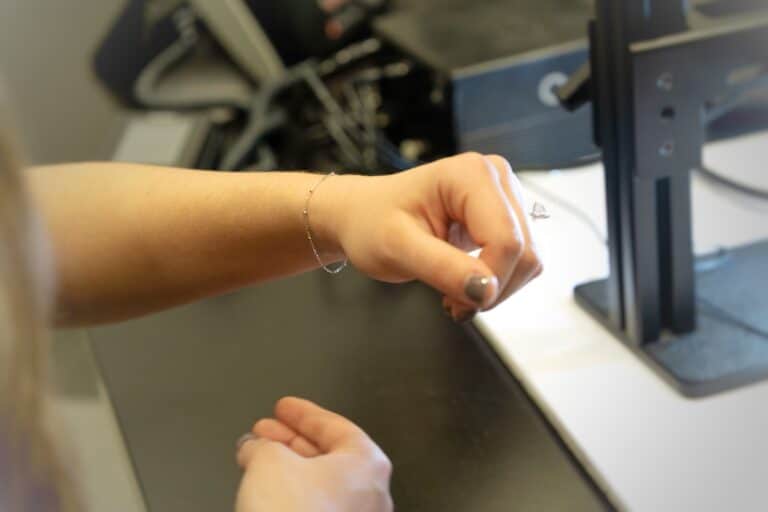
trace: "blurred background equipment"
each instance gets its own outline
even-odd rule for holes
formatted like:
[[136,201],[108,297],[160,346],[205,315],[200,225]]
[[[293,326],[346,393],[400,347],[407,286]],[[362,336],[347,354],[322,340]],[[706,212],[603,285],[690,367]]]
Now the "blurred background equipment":
[[411,129],[408,137],[421,138],[439,153],[470,151],[502,154],[517,168],[550,168],[594,159],[598,151],[593,142],[590,126],[592,109],[588,105],[572,113],[562,110],[553,89],[563,83],[587,58],[586,26],[592,11],[590,0],[492,0],[481,2],[437,1],[432,0],[411,8],[392,12],[375,20],[376,34],[388,45],[408,58],[423,79],[406,90],[389,90],[385,95],[386,102],[399,106],[401,122]]
[[[214,115],[204,160],[196,166],[223,169],[334,168],[366,173],[392,172],[447,155],[469,150],[505,155],[517,170],[564,168],[599,160],[600,154],[594,142],[591,104],[572,100],[569,112],[561,108],[557,91],[588,59],[587,27],[594,0],[490,0],[474,4],[456,0],[325,0],[295,0],[279,2],[188,0],[130,0],[97,53],[95,63],[98,76],[122,102],[139,109],[186,111],[208,119],[207,109],[229,109],[230,115]],[[754,97],[748,108],[726,108],[714,113],[709,138],[724,138],[754,126],[768,126],[768,95]],[[687,13],[691,23],[700,26],[711,24],[745,5],[698,0]]]
[[[122,101],[137,107],[169,106],[186,107],[216,103],[242,105],[242,87],[280,79],[286,68],[312,57],[324,57],[365,33],[364,26],[370,14],[383,8],[385,0],[334,2],[338,5],[326,12],[313,0],[290,0],[279,2],[268,2],[252,0],[128,0],[96,55],[95,68],[99,77]],[[203,83],[203,79],[214,82]]]
[[[670,2],[666,0],[596,0],[595,20],[591,23],[591,72],[578,72],[560,92],[561,99],[570,109],[591,98],[595,109],[595,135],[604,157],[610,270],[608,279],[583,284],[575,290],[578,302],[687,396],[704,396],[768,377],[768,294],[754,283],[755,276],[768,274],[768,244],[763,241],[705,258],[704,268],[698,268],[692,244],[691,174],[701,168],[708,179],[754,197],[766,197],[766,193],[731,181],[705,168],[702,151],[707,138],[707,124],[768,90],[768,6],[754,2],[703,2],[691,12],[686,2]],[[763,127],[740,123],[740,131]]]
[[[362,146],[373,142],[362,137],[354,119],[356,112],[348,103],[361,99],[349,97],[343,100],[328,91],[331,81],[342,68],[378,50],[378,43],[359,44],[367,35],[371,16],[385,9],[385,0],[357,0],[318,2],[311,0],[295,0],[283,2],[180,0],[130,0],[97,51],[94,63],[97,75],[117,99],[128,106],[143,110],[170,110],[210,121],[209,137],[202,143],[215,151],[201,151],[208,158],[194,165],[225,169],[273,169],[277,167],[306,167],[332,143],[335,148],[332,159],[345,167],[363,169],[373,165],[371,157],[364,161]],[[211,117],[207,112],[213,109],[218,113]],[[351,84],[347,90],[357,93]],[[132,122],[141,122],[141,115]]]

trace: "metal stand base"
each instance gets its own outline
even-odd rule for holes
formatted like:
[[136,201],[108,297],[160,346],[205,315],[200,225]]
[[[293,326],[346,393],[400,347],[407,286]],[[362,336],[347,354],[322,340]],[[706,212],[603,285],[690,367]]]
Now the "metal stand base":
[[660,341],[641,346],[632,345],[616,327],[609,323],[604,279],[578,286],[575,290],[576,301],[651,366],[684,395],[690,397],[703,397],[768,378],[768,275],[768,241],[731,250],[723,262],[712,269],[699,271],[696,276],[698,325],[695,332],[682,335],[667,332]]

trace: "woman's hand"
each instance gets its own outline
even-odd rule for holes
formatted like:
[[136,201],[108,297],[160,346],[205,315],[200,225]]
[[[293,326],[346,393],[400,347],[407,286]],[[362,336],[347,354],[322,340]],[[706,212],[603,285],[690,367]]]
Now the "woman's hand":
[[[355,266],[372,277],[392,283],[419,279],[445,294],[444,304],[457,320],[465,320],[477,310],[491,307],[523,286],[541,271],[521,194],[521,187],[505,160],[499,157],[465,153],[388,177],[338,176],[319,184],[319,176],[306,173],[220,173],[114,163],[75,164],[30,170],[26,175],[35,202],[39,205],[55,256],[57,275],[57,321],[69,325],[122,320],[271,279],[315,268],[317,263],[307,239],[305,217],[310,221],[313,237],[325,263],[349,257]],[[481,248],[480,258],[473,258],[464,251]],[[312,187],[309,216],[303,214]]]
[[[524,286],[542,272],[542,265],[537,253],[523,201],[521,185],[507,161],[500,157],[468,153],[434,162],[400,174],[381,177],[342,176],[328,180],[318,192],[313,208],[327,223],[327,238],[331,251],[343,252],[358,269],[379,280],[390,282],[402,282],[419,279],[445,294],[443,304],[457,322],[471,318],[477,310],[491,308]],[[481,248],[479,259],[466,252]]]
[[253,433],[243,437],[237,455],[237,462],[245,472],[238,492],[236,512],[306,512],[331,510],[341,512],[390,512],[393,508],[389,490],[391,463],[376,444],[358,427],[346,419],[305,400],[285,398],[276,403],[274,419],[261,420],[253,427]]

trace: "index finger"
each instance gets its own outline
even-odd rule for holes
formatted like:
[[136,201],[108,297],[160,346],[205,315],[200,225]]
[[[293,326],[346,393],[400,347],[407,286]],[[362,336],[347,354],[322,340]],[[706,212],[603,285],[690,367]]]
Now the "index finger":
[[479,257],[494,273],[498,280],[500,290],[504,289],[512,276],[525,247],[525,236],[516,210],[507,197],[502,184],[496,164],[491,157],[469,153],[450,159],[454,169],[458,171],[443,196],[452,218],[462,223],[471,237],[481,248]]
[[327,410],[309,401],[292,397],[287,397],[278,401],[275,408],[275,416],[287,426],[294,430],[316,446],[324,453],[328,453],[336,451],[362,451],[370,449],[373,442],[359,427],[347,419],[337,414]]

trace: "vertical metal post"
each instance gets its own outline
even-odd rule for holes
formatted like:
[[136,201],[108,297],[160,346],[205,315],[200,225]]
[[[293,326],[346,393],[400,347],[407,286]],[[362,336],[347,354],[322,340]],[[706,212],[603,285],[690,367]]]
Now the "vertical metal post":
[[627,81],[620,83],[624,74],[618,68],[622,62],[621,54],[627,50],[627,45],[622,31],[618,31],[618,37],[612,30],[615,20],[621,18],[621,14],[618,10],[620,3],[609,0],[597,0],[595,7],[595,21],[593,25],[592,56],[592,78],[596,127],[596,139],[602,148],[605,171],[605,180],[610,274],[607,281],[606,298],[609,320],[617,330],[625,330],[625,314],[623,272],[623,259],[621,237],[622,232],[621,205],[619,182],[622,134],[617,130],[617,114],[619,109],[617,93]]
[[[650,223],[645,234],[638,232],[635,242],[639,269],[635,280],[639,283],[658,283],[656,291],[643,288],[639,306],[646,319],[639,342],[650,342],[658,338],[661,328],[680,333],[693,331],[695,327],[694,263],[691,236],[690,172],[700,164],[704,132],[699,111],[701,106],[695,93],[697,86],[674,62],[661,59],[641,63],[633,53],[634,76],[635,174],[646,190],[636,207],[635,215],[641,216],[638,222],[642,224]],[[685,5],[681,1],[653,0],[646,3],[648,23],[633,30],[644,41],[686,31]]]
[[667,257],[661,260],[666,269],[665,285],[661,303],[664,325],[675,333],[692,332],[696,327],[695,264],[692,243],[691,184],[690,169],[679,169],[678,175],[668,178],[669,195],[667,203],[658,212],[667,218],[668,238],[661,240],[661,254]]
[[[607,285],[610,323],[623,332],[631,343],[638,345],[658,340],[664,326],[687,328],[693,317],[692,302],[687,300],[685,286],[692,285],[692,259],[685,252],[685,244],[677,241],[690,233],[690,212],[680,215],[680,209],[690,208],[688,176],[674,176],[661,183],[658,170],[642,168],[638,164],[636,141],[637,116],[650,115],[646,112],[636,112],[635,77],[630,46],[635,42],[685,30],[685,8],[683,0],[597,0],[593,39],[593,78],[598,138],[603,149],[605,173],[608,234],[611,270]],[[685,268],[690,262],[690,275]]]
[[[768,357],[760,356],[761,339],[723,322],[721,335],[713,337],[711,332],[696,332],[697,299],[692,235],[691,172],[702,165],[702,149],[706,137],[705,112],[709,105],[734,101],[739,95],[760,84],[765,72],[768,16],[740,17],[722,25],[688,28],[683,0],[596,0],[596,17],[590,28],[592,76],[591,82],[595,116],[595,139],[604,154],[610,265],[610,278],[582,284],[576,288],[576,300],[688,396],[702,396],[748,383],[768,375]],[[764,250],[760,244],[742,252],[745,262],[755,263],[753,250]],[[713,273],[707,278],[726,279],[726,275]]]

